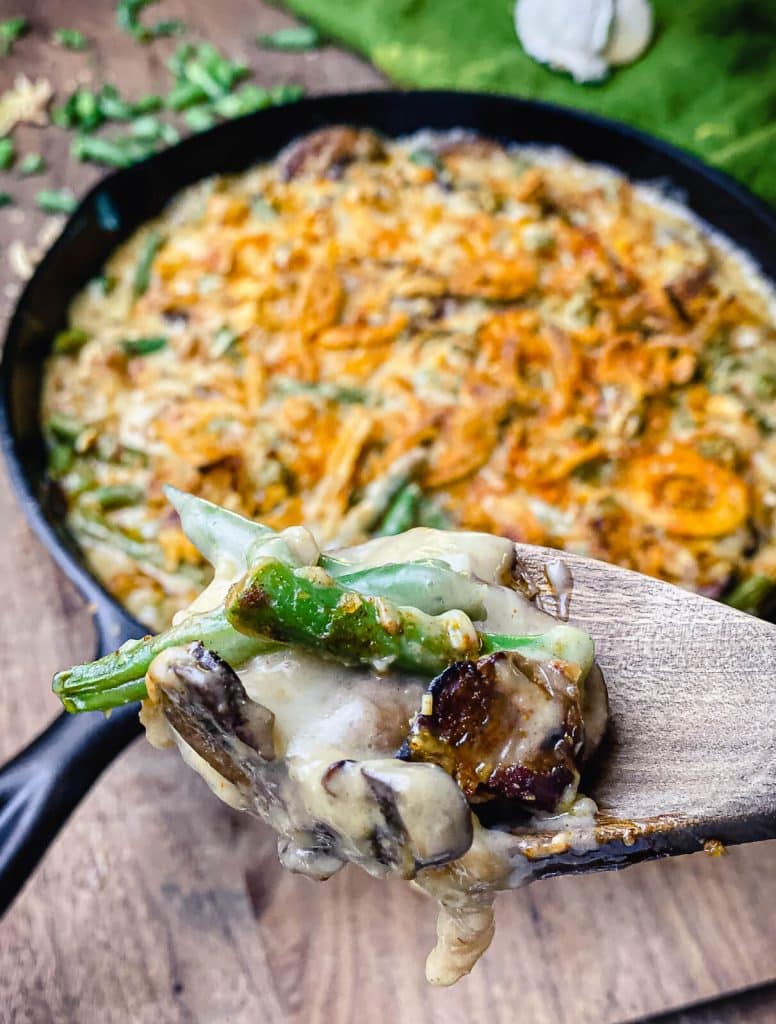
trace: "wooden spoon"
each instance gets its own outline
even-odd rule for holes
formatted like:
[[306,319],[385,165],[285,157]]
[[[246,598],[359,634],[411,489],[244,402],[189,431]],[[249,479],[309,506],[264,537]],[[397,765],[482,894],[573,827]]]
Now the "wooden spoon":
[[640,859],[718,848],[713,840],[729,844],[776,838],[776,626],[712,600],[616,566],[551,549],[516,544],[528,581],[548,593],[547,566],[560,563],[570,570],[569,622],[588,631],[595,639],[597,658],[607,684],[610,702],[610,723],[600,751],[580,787],[598,804],[596,835],[600,847],[583,854],[562,854],[543,861],[537,876],[622,866]]

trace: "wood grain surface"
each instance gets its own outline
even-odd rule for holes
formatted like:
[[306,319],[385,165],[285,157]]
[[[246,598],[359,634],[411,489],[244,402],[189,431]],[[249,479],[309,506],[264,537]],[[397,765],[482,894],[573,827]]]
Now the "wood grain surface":
[[[587,790],[607,815],[649,823],[660,816],[695,823],[699,837],[732,840],[738,827],[759,818],[768,830],[757,836],[773,838],[776,833],[776,626],[701,596],[617,566],[567,553],[560,559],[571,575],[571,591],[562,598],[569,601],[570,622],[595,637],[597,661],[608,684],[611,722],[596,774]],[[516,545],[523,569],[551,611],[557,612],[557,598],[549,591],[545,567],[559,560],[553,549]]]
[[[701,855],[641,865],[620,873],[552,879],[500,900],[495,944],[471,976],[449,991],[432,990],[423,981],[423,959],[433,940],[433,910],[420,895],[349,869],[322,885],[280,871],[269,831],[218,803],[176,757],[137,742],[110,768],[79,809],[0,926],[0,1021],[18,1024],[168,1024],[351,1024],[392,1022],[462,1024],[486,1018],[494,1024],[606,1024],[637,1019],[771,981],[776,975],[776,842],[739,847],[718,860]],[[0,652],[4,669],[0,710],[0,756],[8,757],[36,734],[58,710],[47,684],[55,668],[90,655],[93,637],[88,611],[28,530],[3,476],[0,480]],[[26,12],[35,29],[0,65],[0,87],[6,88],[17,71],[46,75],[59,90],[70,89],[85,68],[93,82],[116,81],[132,96],[163,84],[164,42],[143,49],[116,30],[109,0],[0,0],[0,18]],[[270,54],[254,49],[252,35],[289,23],[282,12],[247,0],[165,0],[162,17],[182,15],[201,35],[248,59],[262,83],[301,79],[312,92],[367,88],[382,81],[371,68],[331,47],[309,54]],[[60,130],[24,128],[15,133],[19,151],[42,151],[50,163],[49,175],[18,183],[15,175],[1,175],[0,187],[17,195],[17,207],[0,211],[0,316],[7,317],[18,285],[8,265],[7,246],[16,237],[33,245],[46,219],[31,209],[31,198],[43,185],[84,191],[99,172],[67,159],[69,140]],[[94,43],[87,55],[61,52],[45,42],[51,27],[83,27]],[[756,1021],[776,1020],[776,1005],[758,1005]],[[746,1019],[722,1009],[714,1021]]]

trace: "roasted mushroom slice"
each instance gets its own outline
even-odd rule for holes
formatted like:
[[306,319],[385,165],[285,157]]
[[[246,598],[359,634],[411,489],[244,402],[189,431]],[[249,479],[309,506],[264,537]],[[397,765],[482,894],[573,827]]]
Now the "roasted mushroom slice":
[[373,131],[342,126],[332,126],[312,133],[289,145],[278,157],[281,177],[285,182],[300,177],[328,177],[337,179],[347,165],[356,161],[366,161],[379,160],[385,156],[385,149],[378,136]]
[[[152,663],[147,676],[149,699],[144,708],[144,722],[161,713],[186,760],[191,760],[214,788],[222,790],[225,779],[233,788],[231,802],[262,818],[279,833],[279,854],[285,866],[319,879],[328,877],[350,860],[376,875],[392,874],[411,880],[422,868],[443,864],[462,856],[472,843],[473,828],[468,803],[453,779],[434,764],[405,764],[391,757],[331,759],[332,747],[326,743],[302,756],[290,749],[285,753],[274,740],[275,717],[271,711],[249,697],[241,681],[228,664],[200,643],[164,650]],[[401,694],[393,694],[394,705],[407,716]],[[351,719],[347,693],[343,690],[344,718]],[[385,688],[386,714],[393,695],[388,684]],[[373,722],[365,722],[363,729],[373,728]]]
[[471,802],[501,797],[520,802],[527,809],[549,811],[564,809],[574,798],[579,780],[579,767],[585,744],[582,706],[584,698],[579,668],[563,661],[532,661],[515,652],[500,652],[472,661],[454,663],[432,681],[421,709],[399,754],[404,759],[437,763],[453,776]]
[[157,657],[147,677],[150,700],[160,706],[166,719],[181,738],[225,779],[237,786],[250,785],[256,764],[274,759],[273,725],[275,716],[268,709],[249,699],[239,679],[228,663],[198,642],[183,648],[172,648]]

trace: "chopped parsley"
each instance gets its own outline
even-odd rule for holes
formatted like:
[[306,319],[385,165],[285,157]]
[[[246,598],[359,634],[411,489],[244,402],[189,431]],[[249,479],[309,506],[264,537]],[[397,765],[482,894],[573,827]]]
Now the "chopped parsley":
[[36,197],[36,202],[39,208],[47,213],[56,214],[68,214],[73,212],[77,206],[77,201],[73,194],[67,189],[61,190],[43,190],[39,192]]
[[37,153],[29,153],[24,157],[19,166],[19,171],[22,176],[33,176],[44,172],[47,166],[46,162],[42,155]]
[[292,52],[299,52],[317,48],[321,43],[321,37],[317,29],[309,25],[299,25],[278,30],[272,33],[256,36],[256,43],[262,48]]
[[74,51],[82,51],[86,49],[88,44],[86,37],[79,29],[58,28],[52,34],[52,41],[56,44],[66,49]]
[[0,170],[7,170],[13,165],[15,158],[15,147],[11,138],[3,136],[0,140]]
[[138,298],[145,293],[149,287],[153,262],[163,243],[163,236],[158,231],[151,231],[146,236],[135,271],[132,284],[133,295]]
[[147,7],[156,4],[160,0],[119,0],[116,9],[116,17],[117,23],[120,28],[139,42],[146,43],[156,38],[174,35],[184,31],[186,26],[178,19],[171,19],[161,20],[151,25],[145,24],[140,21],[141,12]]
[[16,16],[0,22],[0,55],[8,55],[12,52],[14,44],[19,38],[27,32],[29,25],[27,18],[23,16]]

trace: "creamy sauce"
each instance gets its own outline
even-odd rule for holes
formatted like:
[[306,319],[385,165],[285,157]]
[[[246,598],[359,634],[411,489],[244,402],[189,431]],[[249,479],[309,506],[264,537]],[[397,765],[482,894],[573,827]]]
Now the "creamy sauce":
[[[254,753],[250,786],[230,784],[159,717],[157,705],[147,704],[143,712],[149,740],[156,744],[175,742],[188,765],[200,774],[217,796],[232,806],[258,814],[279,833],[279,858],[288,869],[325,879],[349,861],[378,876],[393,874],[407,879],[440,903],[437,944],[427,961],[427,978],[434,984],[449,985],[468,972],[491,941],[494,927],[493,902],[497,890],[519,887],[531,880],[535,859],[594,843],[593,802],[579,797],[566,815],[537,815],[518,833],[482,828],[452,777],[436,764],[398,761],[395,756],[407,733],[409,721],[418,710],[429,680],[398,673],[382,674],[371,668],[347,668],[295,647],[258,655],[236,670],[249,698],[273,713],[274,760],[260,761]],[[496,632],[542,633],[558,624],[508,585],[515,560],[511,541],[487,535],[417,529],[397,537],[380,538],[354,548],[329,553],[364,569],[402,560],[435,559],[484,582],[486,618],[479,625]],[[220,605],[237,569],[233,560],[219,565],[213,582],[181,617]],[[592,726],[589,742],[597,742],[606,720],[605,690],[593,672],[587,698]],[[176,651],[165,651],[149,669],[149,692],[164,675]],[[545,729],[544,716],[537,716],[530,731]],[[400,828],[386,828],[397,814]],[[306,542],[299,546],[318,557]]]

